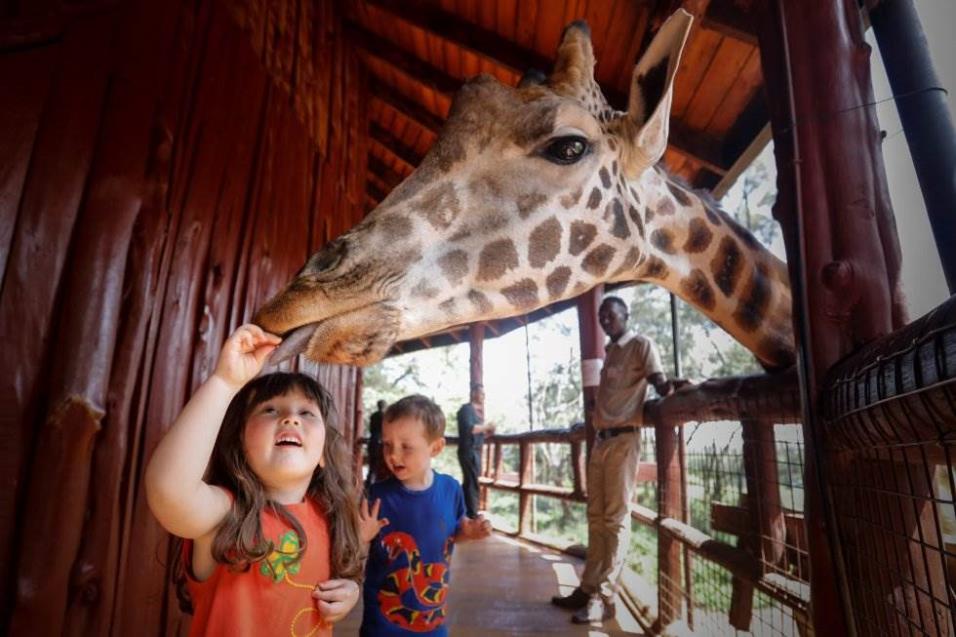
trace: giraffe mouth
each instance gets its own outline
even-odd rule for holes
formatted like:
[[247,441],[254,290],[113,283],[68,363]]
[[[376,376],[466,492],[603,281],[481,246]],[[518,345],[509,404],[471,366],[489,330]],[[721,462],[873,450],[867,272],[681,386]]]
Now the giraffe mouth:
[[375,303],[368,306],[297,327],[284,333],[282,343],[270,356],[268,364],[277,365],[301,354],[317,362],[359,365],[371,364],[383,358],[397,338],[400,328],[400,314],[396,308],[386,303]]

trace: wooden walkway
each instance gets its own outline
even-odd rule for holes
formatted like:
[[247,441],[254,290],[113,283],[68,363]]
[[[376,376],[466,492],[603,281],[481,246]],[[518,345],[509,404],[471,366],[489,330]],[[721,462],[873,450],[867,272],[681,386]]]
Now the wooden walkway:
[[[583,564],[582,560],[496,534],[484,541],[464,543],[456,547],[452,564],[447,623],[451,637],[502,637],[512,635],[524,637],[554,637],[571,636],[594,637],[643,634],[622,603],[618,602],[618,619],[598,627],[580,626],[570,623],[570,612],[553,607],[549,602],[551,595],[569,593],[577,583]],[[361,602],[351,615],[334,629],[338,637],[357,635],[361,620]]]

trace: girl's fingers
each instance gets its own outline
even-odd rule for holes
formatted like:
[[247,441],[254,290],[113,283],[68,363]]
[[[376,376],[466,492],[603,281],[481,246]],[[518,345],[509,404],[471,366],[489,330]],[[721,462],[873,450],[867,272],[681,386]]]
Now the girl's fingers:
[[379,520],[379,528],[383,528],[389,524],[390,523],[388,518],[383,518]]

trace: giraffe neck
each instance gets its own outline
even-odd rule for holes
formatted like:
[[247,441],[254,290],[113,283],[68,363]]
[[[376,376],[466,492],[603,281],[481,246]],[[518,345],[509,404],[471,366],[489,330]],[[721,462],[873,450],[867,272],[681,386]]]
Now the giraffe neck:
[[629,190],[628,195],[643,217],[646,242],[646,255],[627,277],[659,284],[695,307],[763,360],[780,360],[782,351],[792,351],[791,294],[786,265],[766,249],[757,239],[711,201],[706,200],[677,184],[661,171],[654,169],[645,172]]

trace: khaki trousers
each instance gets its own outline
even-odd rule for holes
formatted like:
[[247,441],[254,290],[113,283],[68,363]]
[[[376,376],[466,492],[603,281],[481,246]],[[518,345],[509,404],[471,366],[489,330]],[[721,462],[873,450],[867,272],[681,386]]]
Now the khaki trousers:
[[606,601],[610,601],[617,590],[620,577],[629,546],[631,521],[629,507],[635,487],[640,450],[639,430],[634,433],[620,434],[612,438],[598,442],[593,448],[587,469],[587,493],[588,544],[585,567],[581,582],[581,589],[588,594],[600,594]]

